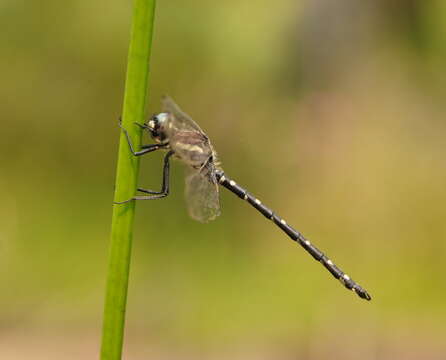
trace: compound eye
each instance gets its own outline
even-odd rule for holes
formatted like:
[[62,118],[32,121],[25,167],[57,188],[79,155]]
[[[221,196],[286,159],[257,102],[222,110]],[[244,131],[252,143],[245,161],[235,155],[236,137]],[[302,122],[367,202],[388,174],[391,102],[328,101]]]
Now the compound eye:
[[169,118],[169,114],[167,113],[160,113],[155,116],[157,121],[160,125],[163,124],[167,123]]

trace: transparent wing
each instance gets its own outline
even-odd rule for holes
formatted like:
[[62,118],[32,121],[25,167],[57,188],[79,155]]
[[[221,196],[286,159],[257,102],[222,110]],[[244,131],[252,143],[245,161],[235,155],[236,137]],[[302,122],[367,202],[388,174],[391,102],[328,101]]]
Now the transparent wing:
[[199,171],[191,169],[189,174],[186,178],[186,184],[185,193],[189,215],[195,220],[205,223],[215,219],[216,217],[220,215],[219,192],[218,185],[215,174],[215,169],[212,163],[211,165],[206,165]]
[[183,112],[175,102],[168,96],[164,96],[162,99],[162,104],[163,112],[170,113],[170,122],[168,131],[172,134],[174,132],[183,130],[194,131],[198,132],[202,134],[207,137],[197,123],[190,118],[187,114]]

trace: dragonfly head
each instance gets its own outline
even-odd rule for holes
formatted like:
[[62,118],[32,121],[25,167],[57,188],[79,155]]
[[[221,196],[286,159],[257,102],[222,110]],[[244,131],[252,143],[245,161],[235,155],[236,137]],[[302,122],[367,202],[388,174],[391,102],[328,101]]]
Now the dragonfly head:
[[165,141],[167,137],[165,130],[169,115],[168,113],[158,113],[160,114],[153,115],[149,120],[146,125],[146,127],[149,131],[151,135],[152,138],[156,141],[161,143]]

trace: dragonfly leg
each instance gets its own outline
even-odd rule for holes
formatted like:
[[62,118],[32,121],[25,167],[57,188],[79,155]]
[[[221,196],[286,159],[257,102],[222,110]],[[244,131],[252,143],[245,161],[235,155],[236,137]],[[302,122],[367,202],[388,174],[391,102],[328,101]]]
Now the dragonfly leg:
[[137,122],[135,122],[133,123],[143,129],[146,129],[148,127],[145,125],[141,124]]
[[161,191],[157,192],[150,190],[139,188],[137,190],[144,193],[153,194],[149,196],[135,196],[125,201],[119,202],[115,202],[115,204],[121,204],[126,203],[133,200],[150,200],[159,199],[168,196],[169,192],[169,185],[170,165],[170,161],[169,163],[170,158],[174,153],[173,151],[169,151],[164,157],[163,178],[162,187]]
[[163,193],[162,189],[161,191],[155,191],[147,189],[139,188],[136,190],[143,193],[152,194],[156,194],[158,195]]
[[[143,150],[137,151],[135,151],[130,137],[127,131],[121,124],[121,117],[120,120],[119,125],[125,134],[129,145],[130,150],[134,156],[140,156],[150,152],[165,148],[168,144],[156,144],[142,145],[141,148]],[[142,125],[138,124],[139,125],[142,127]]]

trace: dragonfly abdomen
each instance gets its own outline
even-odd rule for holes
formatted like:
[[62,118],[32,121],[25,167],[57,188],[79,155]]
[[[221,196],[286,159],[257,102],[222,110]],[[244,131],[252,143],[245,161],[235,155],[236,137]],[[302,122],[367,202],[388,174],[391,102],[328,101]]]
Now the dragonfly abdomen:
[[235,194],[240,198],[245,200],[267,218],[271,220],[284,232],[293,240],[299,243],[314,259],[318,261],[337,279],[348,289],[353,291],[360,297],[367,300],[371,300],[371,297],[365,289],[364,289],[341,270],[321,251],[315,246],[299,232],[287,224],[285,220],[281,218],[259,200],[238,184],[227,176],[223,171],[217,169],[216,174],[218,182],[223,186]]

